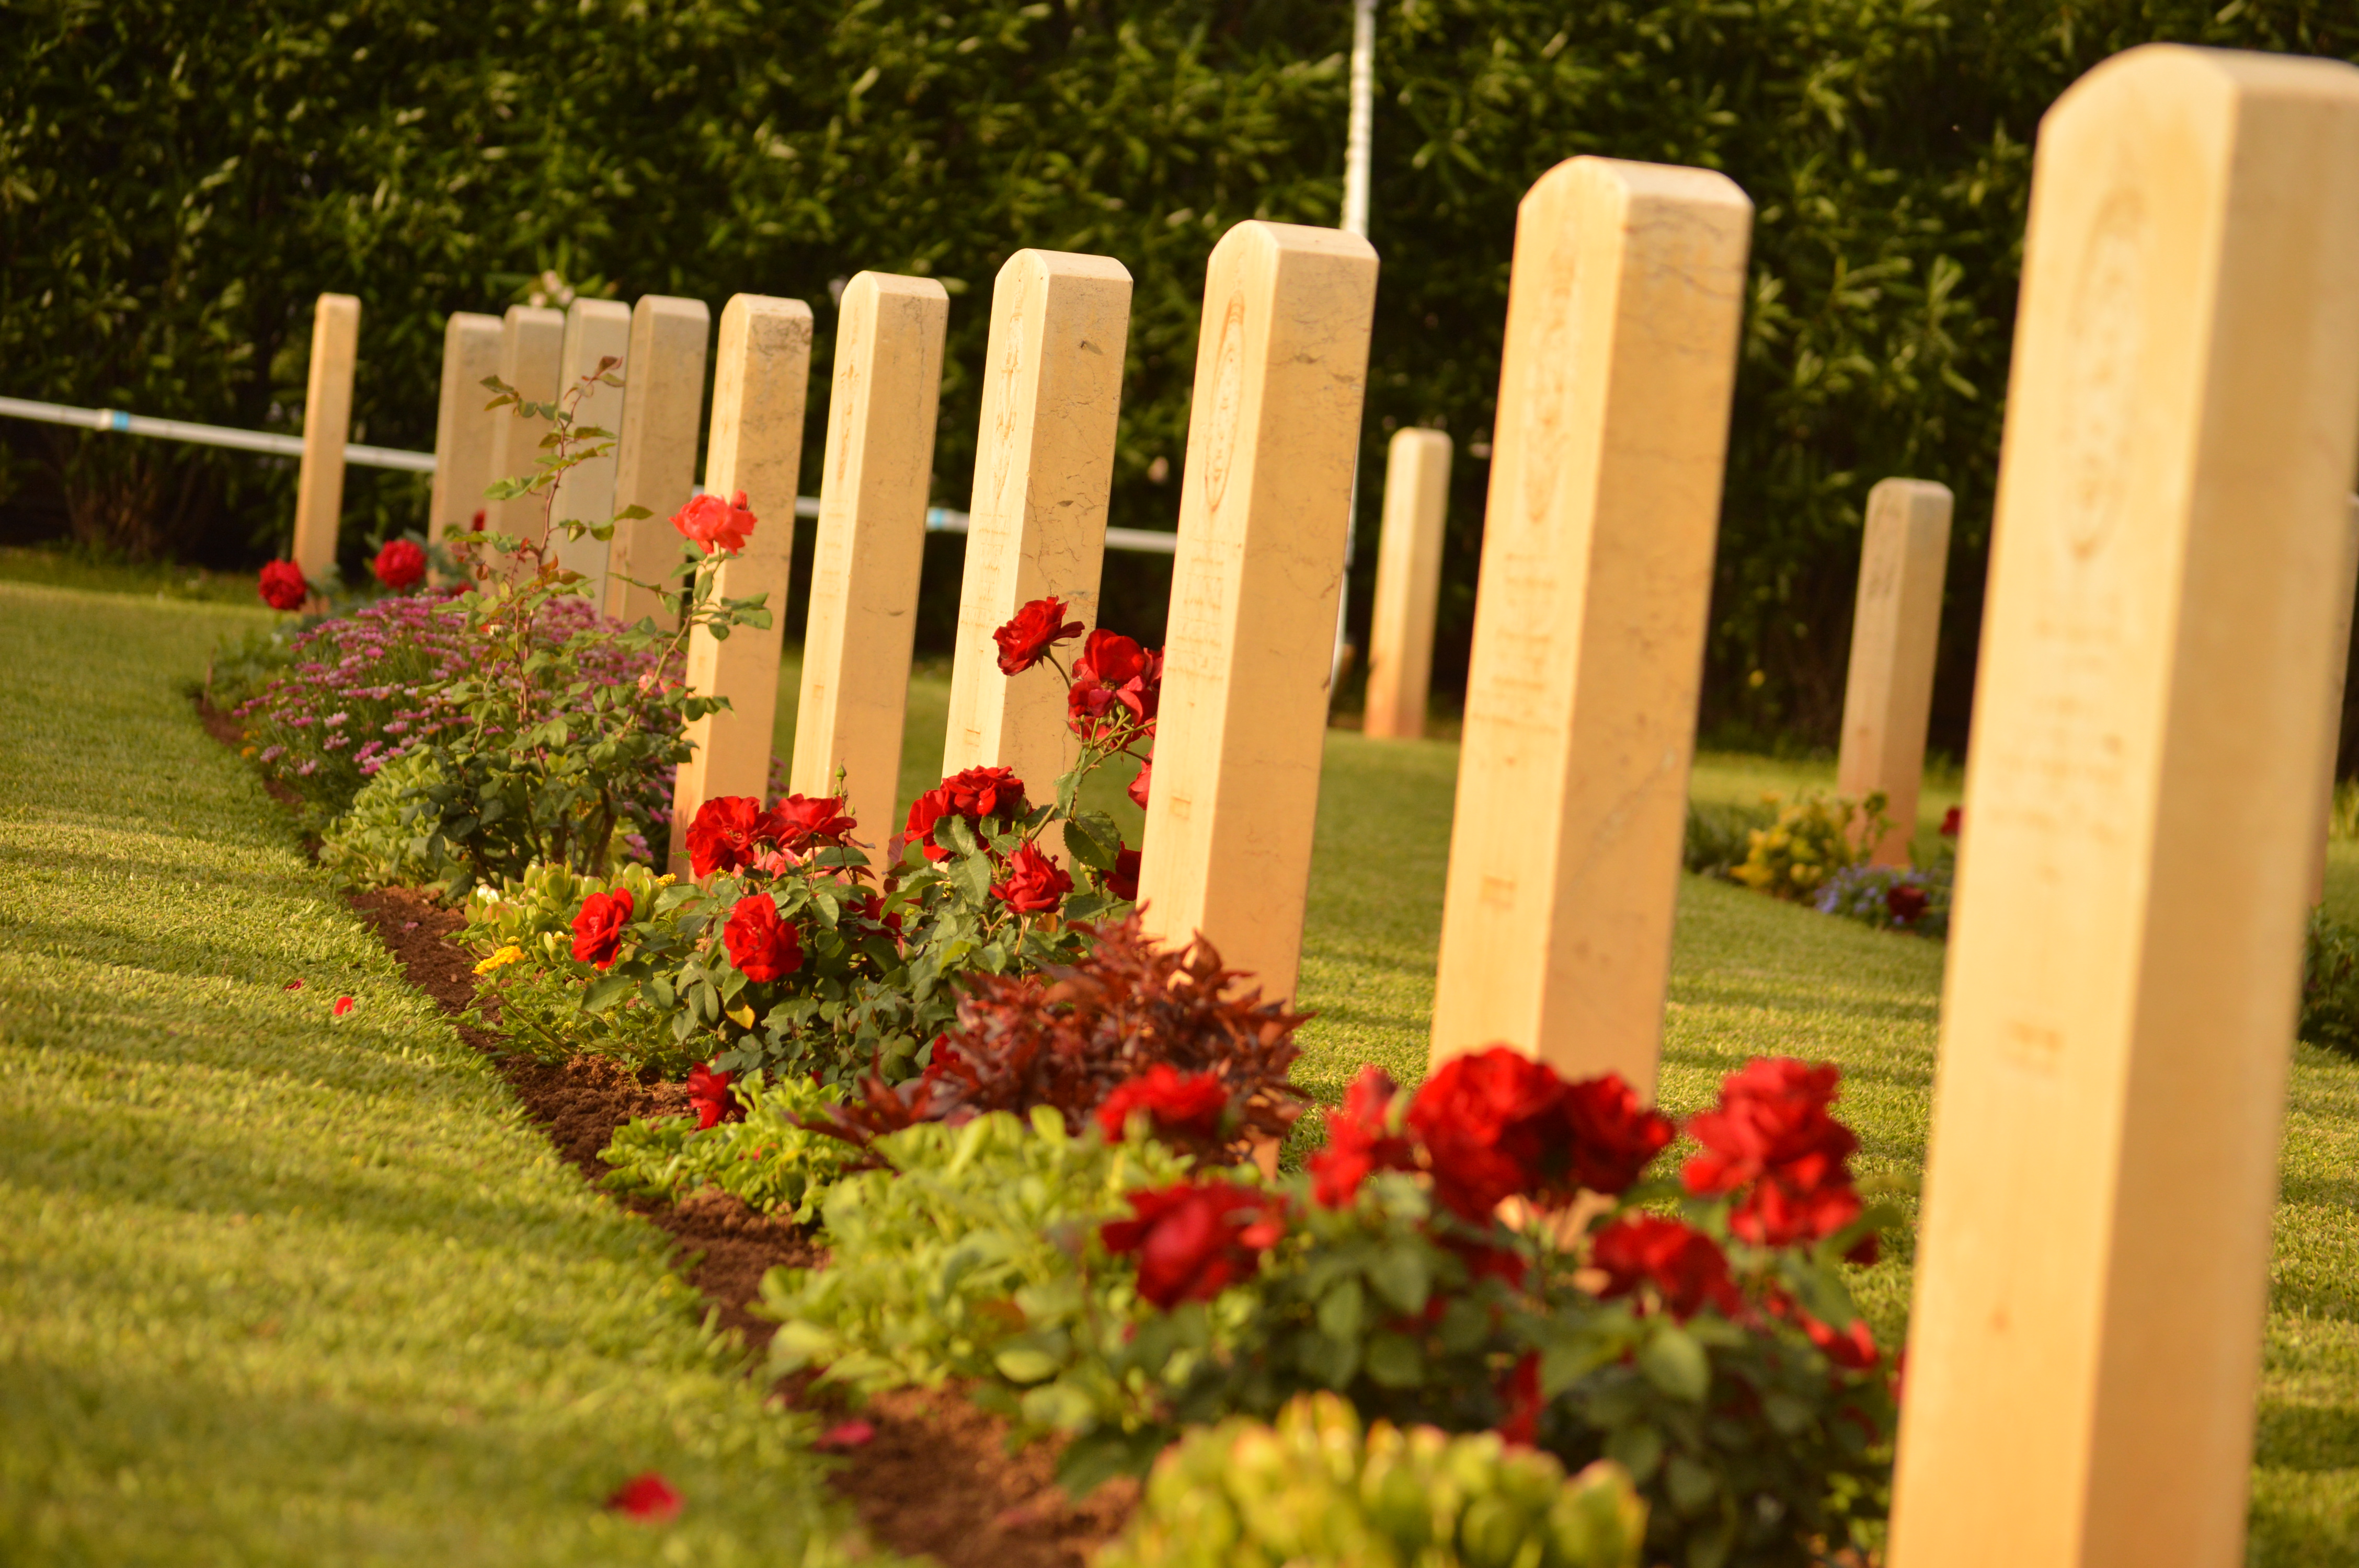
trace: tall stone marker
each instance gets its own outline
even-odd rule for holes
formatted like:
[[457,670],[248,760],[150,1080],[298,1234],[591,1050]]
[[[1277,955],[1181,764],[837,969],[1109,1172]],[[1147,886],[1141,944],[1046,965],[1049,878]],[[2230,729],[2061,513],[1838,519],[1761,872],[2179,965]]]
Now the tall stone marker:
[[948,293],[933,279],[860,272],[842,295],[790,786],[795,792],[814,796],[833,791],[841,770],[864,840],[880,845],[901,826],[894,813],[948,314]]
[[1578,1077],[1615,1069],[1643,1095],[1651,1094],[1658,1054],[1752,210],[1745,194],[1721,174],[1582,157],[1559,165],[1535,184],[1519,207],[1431,1036],[1434,1058],[1504,1042]]
[[2318,806],[2314,820],[2318,823],[2309,889],[2309,903],[2314,908],[2322,903],[2325,893],[2325,876],[2331,840],[2348,664],[2355,610],[2359,610],[2359,494],[2350,499],[2336,631],[2329,644],[2333,659],[2327,706],[2329,745],[2321,761]]
[[1364,732],[1374,739],[1417,739],[1422,737],[1426,717],[1452,449],[1449,436],[1436,429],[1403,428],[1389,442],[1382,527],[1372,621]]
[[942,770],[945,775],[975,765],[1007,766],[1042,800],[1078,755],[1078,743],[1068,731],[1064,691],[1048,670],[1010,677],[1000,673],[993,633],[1026,602],[1053,594],[1086,626],[1095,622],[1132,287],[1128,272],[1108,257],[1020,249],[1002,266],[995,284]]
[[722,314],[705,490],[726,499],[742,492],[757,523],[745,547],[720,568],[716,591],[735,600],[766,593],[772,618],[768,629],[736,627],[722,641],[700,628],[690,633],[686,675],[692,690],[730,699],[731,708],[692,722],[687,733],[695,753],[678,769],[671,839],[672,863],[685,870],[686,829],[705,799],[719,795],[766,796],[805,416],[813,320],[802,301],[740,294],[730,298]]
[[[530,404],[554,404],[560,393],[566,320],[563,311],[516,305],[506,311],[499,369],[500,379]],[[495,448],[495,481],[527,477],[535,473],[541,452],[538,445],[551,427],[546,418],[523,416],[510,406],[497,411],[497,437]],[[518,538],[538,539],[546,510],[547,496],[527,495],[489,504],[486,526]]]
[[1838,793],[1855,801],[1879,791],[1886,795],[1890,829],[1869,850],[1873,864],[1906,865],[1916,832],[1953,501],[1946,485],[1916,480],[1889,478],[1874,486],[1869,495],[1856,599],[1838,766]]
[[503,328],[500,317],[454,311],[447,319],[439,396],[434,471],[430,488],[429,536],[439,544],[470,530],[474,514],[487,507],[484,492],[495,478],[494,462],[501,413],[484,408],[492,395],[483,382],[499,373]]
[[[610,519],[615,508],[616,448],[625,408],[625,390],[601,378],[590,383],[572,409],[574,427],[615,432],[617,438],[602,443],[608,450],[568,469],[558,482],[553,518],[599,524]],[[560,373],[560,402],[572,400],[604,359],[615,360],[608,373],[626,383],[631,370],[627,358],[632,322],[630,308],[613,300],[576,298],[568,308]],[[606,573],[609,543],[586,535],[578,540],[556,539],[553,548],[560,564],[602,584]]]
[[[643,295],[632,308],[627,381],[616,460],[614,508],[645,507],[649,516],[615,525],[602,597],[606,613],[631,622],[650,615],[669,625],[677,622],[677,609],[652,590],[633,586],[625,578],[652,582],[673,572],[681,542],[669,521],[693,492],[708,347],[712,333],[709,309],[701,299]],[[791,499],[784,509],[754,510],[766,523],[777,512],[791,535]],[[783,614],[783,589],[772,602],[774,614]],[[750,330],[749,343],[766,341],[766,332]],[[797,380],[799,398],[805,382]]]
[[361,308],[356,297],[322,293],[316,302],[305,403],[303,445],[299,474],[292,558],[315,588],[334,579],[339,529]]
[[2285,1093],[2318,783],[2359,391],[2359,69],[2321,60],[2147,46],[2099,65],[2057,101],[2038,132],[1968,773],[1960,902],[1950,951],[1889,1559],[1895,1568],[2229,1568],[2241,1563]]
[[1328,703],[1332,654],[1379,262],[1365,239],[1335,230],[1248,221],[1229,230],[1208,261],[1180,507],[1154,766],[1138,887],[1146,930],[1169,943],[1202,934],[1229,967],[1251,972],[1267,999],[1291,998],[1296,985]]

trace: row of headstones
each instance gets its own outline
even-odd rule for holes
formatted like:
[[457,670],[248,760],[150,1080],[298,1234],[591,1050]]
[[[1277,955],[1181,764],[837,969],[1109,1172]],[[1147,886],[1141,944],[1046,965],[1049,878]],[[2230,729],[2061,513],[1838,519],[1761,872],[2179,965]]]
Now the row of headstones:
[[[2299,934],[2324,802],[2359,393],[2359,72],[2332,63],[2151,47],[2098,67],[2041,124],[1978,676],[1958,916],[1950,954],[1889,1562],[1930,1564],[2224,1564],[2239,1560]],[[1523,200],[1516,242],[1432,1028],[1436,1054],[1504,1040],[1578,1076],[1614,1068],[1648,1093],[1656,1077],[1752,209],[1717,173],[1579,157],[1550,171]],[[1226,234],[1208,267],[1139,893],[1153,932],[1202,933],[1277,996],[1294,990],[1377,259],[1352,235],[1254,221]],[[1130,280],[1106,259],[1020,252],[995,288],[946,768],[996,762],[1042,783],[1070,754],[1053,683],[999,679],[989,629],[1043,593],[1093,609]],[[843,295],[792,784],[815,793],[844,769],[862,821],[889,820],[947,299],[930,280],[862,274]],[[708,489],[745,492],[768,530],[724,591],[782,590],[810,336],[805,306],[741,295],[723,310]],[[712,731],[681,800],[760,789],[777,646],[733,642],[691,653],[692,676],[761,720],[765,747],[735,754]],[[633,313],[616,503],[644,495],[627,448],[636,406],[672,407],[666,481],[684,492],[696,375],[660,392],[658,300]],[[1899,570],[1866,638],[1929,643],[1940,591]],[[1938,557],[1922,492],[1897,494],[1897,551]],[[1903,693],[1883,723],[1923,735]]]

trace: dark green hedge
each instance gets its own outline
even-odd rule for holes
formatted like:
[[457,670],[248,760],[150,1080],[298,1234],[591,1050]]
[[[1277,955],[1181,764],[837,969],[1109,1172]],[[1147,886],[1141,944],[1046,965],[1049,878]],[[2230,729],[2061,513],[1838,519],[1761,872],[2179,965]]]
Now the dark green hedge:
[[[1223,227],[1247,216],[1329,223],[1339,206],[1349,7],[1340,0],[786,5],[418,0],[226,8],[192,0],[22,0],[0,38],[0,392],[257,427],[296,428],[310,298],[329,287],[363,297],[364,373],[355,418],[374,443],[428,446],[441,315],[516,299],[548,269],[592,292],[801,295],[831,320],[829,284],[864,267],[941,276],[955,296],[936,481],[940,501],[964,503],[989,283],[1007,252],[1026,244],[1114,254],[1137,279],[1114,520],[1168,526],[1180,458],[1202,261]],[[1381,20],[1374,240],[1385,256],[1366,447],[1371,465],[1397,423],[1441,425],[1460,441],[1441,669],[1447,682],[1463,659],[1515,201],[1538,172],[1582,151],[1721,167],[1750,191],[1760,211],[1713,621],[1710,719],[1723,731],[1829,738],[1839,701],[1861,500],[1887,473],[1943,479],[1961,498],[1938,738],[1962,735],[2004,383],[2030,135],[2053,95],[2105,53],[2155,37],[2344,55],[2359,49],[2359,7],[2294,1],[1775,0],[1566,5],[1530,0],[1386,0]],[[270,548],[285,533],[290,476],[244,459],[11,427],[19,512],[60,492],[87,541],[201,557]],[[1160,617],[1158,568],[1131,559],[1109,581],[1109,614],[1152,633]],[[416,481],[356,477],[361,534],[412,519]],[[940,621],[954,574],[932,572],[927,598]],[[1372,550],[1363,548],[1354,595],[1364,610]]]

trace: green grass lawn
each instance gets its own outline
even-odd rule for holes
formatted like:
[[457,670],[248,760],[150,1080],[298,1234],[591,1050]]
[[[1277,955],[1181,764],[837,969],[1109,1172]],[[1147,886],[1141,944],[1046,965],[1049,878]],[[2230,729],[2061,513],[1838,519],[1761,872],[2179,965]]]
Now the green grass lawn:
[[[246,622],[226,611],[0,588],[0,642],[20,676],[0,698],[0,847],[22,863],[0,897],[0,1072],[7,1074],[0,1181],[22,1218],[0,1247],[0,1561],[28,1530],[85,1530],[89,1556],[127,1558],[190,1516],[246,1532],[284,1512],[309,1545],[384,1535],[386,1557],[442,1558],[438,1531],[577,1556],[645,1544],[585,1505],[625,1470],[654,1464],[688,1484],[693,1521],[733,1541],[807,1519],[808,1476],[668,1303],[652,1235],[582,1194],[301,865],[289,834],[228,755],[202,738],[169,690],[219,629]],[[1725,884],[1688,878],[1681,887],[1661,1087],[1669,1109],[1691,1112],[1745,1057],[1773,1052],[1841,1063],[1867,1173],[1912,1179],[1924,1160],[1943,949],[1825,918]],[[2304,1046],[2295,1059],[2254,1485],[2252,1562],[2276,1567],[2359,1563],[2359,1065]],[[1303,968],[1304,1082],[1332,1097],[1364,1060],[1421,1077],[1457,750],[1446,741],[1382,742],[1329,732]],[[1832,764],[1707,754],[1693,775],[1697,798],[1730,802],[1832,785]],[[899,789],[904,804],[938,777],[948,671],[934,664],[914,676]],[[1904,1238],[1858,1286],[1882,1336],[1904,1325],[1910,1252]],[[329,1028],[315,992],[280,993],[279,977],[297,971],[364,997],[363,1027]],[[2359,920],[2359,844],[2334,847],[2329,907]],[[1957,798],[1954,775],[1930,781],[1920,827]],[[790,654],[776,745],[788,750],[795,690]]]
[[[697,1297],[668,1271],[661,1233],[591,1193],[329,888],[246,765],[201,732],[175,683],[200,671],[212,642],[261,612],[0,584],[0,1563],[832,1563],[842,1521],[825,1502],[802,1419],[766,1410],[732,1350],[703,1328]],[[634,1526],[600,1507],[617,1484],[647,1468],[664,1473],[687,1498],[676,1525]]]

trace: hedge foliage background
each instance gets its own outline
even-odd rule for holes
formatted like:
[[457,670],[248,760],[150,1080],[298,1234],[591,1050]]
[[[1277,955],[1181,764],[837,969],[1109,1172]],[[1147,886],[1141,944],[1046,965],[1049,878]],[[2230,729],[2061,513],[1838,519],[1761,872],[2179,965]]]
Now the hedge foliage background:
[[[1339,211],[1350,9],[1344,0],[853,1],[382,0],[225,7],[198,0],[16,0],[0,48],[0,393],[258,427],[298,429],[311,298],[330,288],[364,301],[356,439],[429,449],[443,314],[523,299],[545,271],[600,295],[769,293],[809,297],[821,322],[810,431],[822,430],[833,282],[863,268],[940,276],[954,295],[935,499],[965,504],[989,287],[1004,257],[1025,245],[1114,254],[1137,280],[1113,520],[1168,527],[1175,512],[1203,259],[1224,227],[1247,216],[1329,224]],[[1458,440],[1440,678],[1463,669],[1515,203],[1532,178],[1560,158],[1587,152],[1723,168],[1759,210],[1712,622],[1707,721],[1722,737],[1830,741],[1839,709],[1862,503],[1874,481],[1897,472],[1944,480],[1960,497],[1935,741],[1962,741],[2032,136],[2040,113],[2076,75],[2114,50],[2153,38],[2344,56],[2359,51],[2359,12],[2345,0],[1386,0],[1381,9],[1373,239],[1385,258],[1364,449],[1373,474],[1397,425],[1443,427]],[[223,562],[285,547],[292,468],[11,423],[3,483],[16,529],[39,528],[45,509],[89,546]],[[418,520],[421,483],[354,470],[350,544]],[[1112,622],[1159,633],[1165,563],[1114,557],[1105,613]],[[1375,481],[1361,503],[1357,620],[1372,589]],[[956,572],[929,570],[929,634],[946,636]]]

